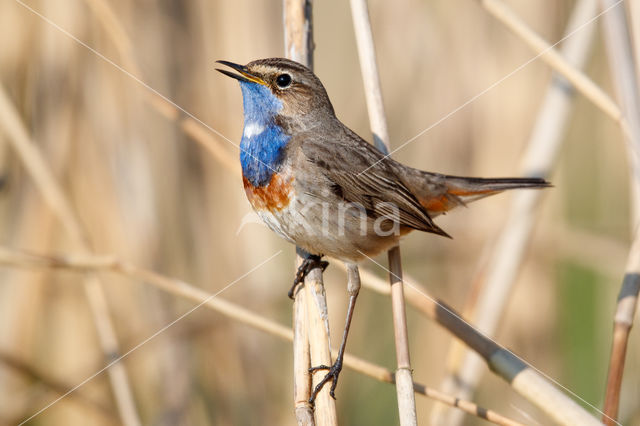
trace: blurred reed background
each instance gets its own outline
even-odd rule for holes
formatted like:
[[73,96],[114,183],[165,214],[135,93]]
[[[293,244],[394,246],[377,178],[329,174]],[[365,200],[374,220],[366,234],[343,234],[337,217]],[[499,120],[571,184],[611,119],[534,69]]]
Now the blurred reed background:
[[[286,325],[290,323],[291,303],[286,294],[293,276],[294,249],[261,225],[242,222],[251,209],[245,199],[239,172],[218,159],[238,156],[237,147],[211,132],[215,155],[153,106],[147,88],[13,0],[0,2],[0,81],[26,129],[69,199],[95,253],[111,255],[165,275],[180,278],[214,294],[279,250],[283,253],[233,285],[220,296]],[[618,126],[578,94],[556,173],[550,178],[556,187],[545,192],[542,217],[496,340],[591,403],[602,406],[616,297],[623,274],[630,237],[628,172],[625,148]],[[242,130],[242,102],[238,85],[214,71],[215,59],[244,63],[257,58],[283,56],[282,1],[219,0],[182,2],[165,0],[30,0],[26,4],[238,144]],[[123,359],[143,425],[194,424],[293,424],[290,344],[200,308]],[[390,2],[371,0],[369,5],[393,147],[410,139],[535,55],[472,0]],[[17,424],[105,365],[79,272],[60,270],[26,270],[4,265],[0,270],[0,421]],[[414,167],[452,174],[488,176],[515,175],[551,73],[547,65],[536,60],[396,153],[395,158]],[[403,254],[405,272],[419,279],[433,294],[462,312],[471,293],[471,280],[489,244],[504,224],[510,195],[500,195],[440,218],[437,223],[455,237],[452,241],[416,232],[405,239]],[[44,255],[78,254],[80,250],[56,218],[0,127],[0,245]],[[370,135],[348,2],[333,0],[314,2],[315,71],[325,84],[340,119],[364,137]],[[121,348],[125,353],[195,305],[141,282],[110,273],[99,274]],[[385,297],[362,290],[347,351],[391,368],[395,365],[390,301]],[[344,370],[338,389],[338,411],[344,424],[394,424],[397,420],[395,388]],[[30,421],[30,425],[119,424],[107,376],[104,372]],[[450,337],[445,330],[408,309],[414,379],[437,388],[445,375]],[[546,418],[502,381],[486,373],[474,401],[526,423],[546,423]],[[534,2],[516,0],[507,3],[550,43],[561,39],[573,2],[545,0]],[[623,385],[620,417],[626,425],[640,423],[640,337],[632,332]],[[334,265],[325,274],[334,346],[342,328],[346,305],[345,275]],[[600,30],[585,72],[608,92],[613,93]],[[433,401],[418,397],[418,416],[426,425]],[[481,420],[469,417],[464,424],[482,424]],[[384,276],[385,272],[368,263],[367,267]]]

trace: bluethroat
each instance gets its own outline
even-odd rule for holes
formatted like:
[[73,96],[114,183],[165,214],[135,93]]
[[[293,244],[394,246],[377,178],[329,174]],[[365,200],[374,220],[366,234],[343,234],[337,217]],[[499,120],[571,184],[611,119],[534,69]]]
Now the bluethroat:
[[[217,69],[222,73],[239,81],[243,97],[244,128],[240,146],[240,157],[245,193],[254,210],[274,232],[305,251],[305,259],[297,271],[290,296],[309,271],[316,267],[325,268],[328,263],[320,259],[325,255],[346,262],[348,267],[357,272],[356,263],[366,257],[373,256],[398,244],[400,237],[414,229],[449,237],[432,219],[454,208],[505,190],[520,188],[542,188],[550,185],[542,178],[482,178],[453,176],[419,170],[404,165],[384,155],[343,124],[336,116],[325,89],[316,75],[303,65],[283,58],[258,59],[243,66],[227,61],[217,61],[233,70]],[[332,381],[331,396],[335,397],[334,391],[341,368],[348,331],[359,288],[359,283],[349,287],[349,305],[344,333],[336,362],[331,367],[323,366],[311,368],[330,370],[312,392],[311,403],[327,381]]]

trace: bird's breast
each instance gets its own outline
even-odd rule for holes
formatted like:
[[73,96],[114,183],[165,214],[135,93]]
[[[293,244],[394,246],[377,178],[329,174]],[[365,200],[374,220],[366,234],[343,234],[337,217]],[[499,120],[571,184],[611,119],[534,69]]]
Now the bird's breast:
[[253,208],[268,227],[282,237],[295,244],[295,237],[292,229],[296,228],[295,193],[293,186],[293,178],[279,173],[273,173],[268,184],[261,186],[256,186],[252,184],[250,180],[243,176],[243,182],[246,195]]
[[260,186],[256,186],[245,176],[243,176],[243,185],[248,199],[253,208],[258,211],[265,210],[272,212],[280,211],[288,206],[293,195],[292,177],[286,177],[279,173],[272,173],[269,181],[266,185]]

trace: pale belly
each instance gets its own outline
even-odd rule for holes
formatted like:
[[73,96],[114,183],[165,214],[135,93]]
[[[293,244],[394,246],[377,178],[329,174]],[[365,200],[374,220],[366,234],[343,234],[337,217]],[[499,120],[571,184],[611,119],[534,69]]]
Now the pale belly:
[[292,243],[296,244],[295,240],[292,238],[289,225],[292,217],[291,213],[287,211],[288,209],[272,212],[263,208],[262,210],[255,209],[256,212],[262,220],[270,229],[281,237]]
[[[407,229],[398,229],[388,221],[370,219],[364,210],[355,205],[344,202],[338,199],[332,200],[328,197],[319,198],[304,193],[300,196],[295,195],[292,187],[285,191],[287,184],[274,179],[264,190],[258,191],[253,188],[245,188],[249,200],[256,212],[270,229],[288,241],[297,245],[312,254],[325,255],[346,261],[354,262],[375,255],[396,245],[401,235],[406,233]],[[280,197],[273,196],[280,193]]]

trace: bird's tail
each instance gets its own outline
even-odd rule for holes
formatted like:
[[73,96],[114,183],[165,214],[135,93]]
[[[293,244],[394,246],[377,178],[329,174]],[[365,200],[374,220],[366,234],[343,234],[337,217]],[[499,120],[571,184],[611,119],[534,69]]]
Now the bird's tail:
[[550,187],[552,184],[541,178],[480,178],[439,175],[439,190],[433,191],[428,191],[425,197],[420,197],[420,202],[432,216],[443,213],[457,206],[464,205],[477,200],[506,190],[526,188],[532,188],[536,189]]
[[445,181],[449,194],[461,197],[467,202],[475,201],[477,199],[507,190],[526,188],[543,188],[551,186],[549,182],[541,178],[474,178],[468,177],[446,176]]

